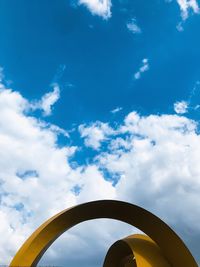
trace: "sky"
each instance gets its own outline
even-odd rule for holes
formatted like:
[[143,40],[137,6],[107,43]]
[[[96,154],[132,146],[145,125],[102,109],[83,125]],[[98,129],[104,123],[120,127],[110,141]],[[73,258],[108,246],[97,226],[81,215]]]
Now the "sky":
[[[0,264],[8,264],[21,245],[37,227],[51,216],[64,209],[80,203],[100,199],[113,199],[125,201],[141,206],[163,219],[183,239],[199,264],[200,262],[199,244],[200,240],[200,135],[199,126],[200,104],[200,37],[199,33],[200,17],[200,1],[196,0],[62,0],[56,1],[50,0],[0,0],[0,223]],[[112,243],[139,230],[119,222],[108,220],[96,220],[83,223],[69,230],[54,242],[42,258],[39,264],[46,265],[101,267],[106,252]]]

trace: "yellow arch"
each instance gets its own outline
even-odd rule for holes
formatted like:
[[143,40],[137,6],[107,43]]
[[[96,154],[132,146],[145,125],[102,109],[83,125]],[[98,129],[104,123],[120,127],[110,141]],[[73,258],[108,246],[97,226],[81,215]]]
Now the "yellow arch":
[[134,234],[122,239],[114,243],[109,249],[105,258],[104,262],[103,267],[117,267],[115,266],[132,267],[172,267],[168,260],[158,246],[151,238],[146,235],[140,234]]
[[184,244],[182,240],[178,237],[174,231],[160,219],[151,213],[135,205],[119,201],[109,200],[102,200],[82,204],[63,211],[52,217],[39,227],[25,242],[14,257],[10,264],[10,267],[16,266],[25,267],[31,267],[36,266],[42,256],[52,243],[64,232],[70,228],[84,221],[101,218],[106,218],[115,219],[129,224],[138,228],[150,237],[160,248],[165,256],[173,267],[180,267],[184,266],[191,267],[198,267],[198,266],[190,252]]

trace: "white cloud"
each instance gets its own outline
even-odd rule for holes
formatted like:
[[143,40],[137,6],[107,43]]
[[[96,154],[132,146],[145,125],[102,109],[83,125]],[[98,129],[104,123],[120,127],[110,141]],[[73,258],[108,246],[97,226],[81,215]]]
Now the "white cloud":
[[[107,123],[98,122],[78,127],[82,136],[87,139],[86,144],[98,149],[96,157],[93,162],[87,165],[78,165],[73,169],[70,163],[78,147],[68,146],[61,146],[58,142],[58,132],[51,126],[27,113],[31,103],[19,93],[6,88],[1,83],[0,100],[0,235],[0,247],[1,263],[7,264],[22,243],[36,227],[52,215],[61,210],[70,206],[90,200],[99,199],[119,199],[134,203],[148,209],[165,220],[179,234],[199,260],[200,224],[200,167],[199,163],[200,139],[197,123],[183,116],[175,115],[157,115],[141,116],[136,112],[130,112],[115,130]],[[101,265],[100,255],[104,256],[108,246],[114,241],[135,231],[131,227],[113,222],[97,220],[77,227],[68,232],[50,248],[42,262],[57,265],[64,265],[67,259],[70,265],[77,261],[84,266]],[[80,188],[78,194],[74,193],[74,187]],[[112,179],[117,179],[115,187],[112,184]],[[101,149],[101,142],[106,145]]]
[[[4,88],[0,93],[0,167],[1,171],[0,176],[0,216],[3,221],[3,229],[1,223],[0,230],[1,236],[0,247],[3,252],[1,255],[1,261],[7,263],[13,253],[29,233],[45,218],[57,211],[68,203],[74,203],[74,197],[70,192],[65,195],[66,190],[68,191],[72,181],[68,176],[72,170],[66,160],[75,152],[75,147],[65,147],[59,148],[57,145],[57,134],[54,130],[47,127],[35,118],[25,115],[27,107],[29,103],[18,93]],[[52,202],[56,204],[51,208],[48,204]],[[57,179],[61,183],[57,186]],[[62,190],[65,196],[61,196]],[[48,194],[48,199],[44,196]],[[40,217],[36,216],[36,214],[40,214]],[[21,174],[26,173],[26,175]]]
[[[27,100],[23,98],[19,92],[15,92],[1,84],[0,99],[0,205],[0,232],[1,236],[0,243],[0,247],[1,263],[8,264],[11,258],[22,243],[36,227],[49,217],[61,210],[74,204],[78,203],[79,199],[74,193],[72,189],[77,185],[84,185],[81,191],[80,201],[85,201],[96,198],[115,198],[115,190],[109,182],[105,181],[102,175],[96,166],[79,166],[75,169],[70,166],[70,159],[78,148],[71,146],[61,146],[58,142],[58,135],[63,133],[60,128],[55,125],[47,124],[46,122],[29,115],[31,103]],[[95,190],[95,181],[98,182]],[[93,175],[96,177],[94,181]]]
[[180,8],[181,12],[181,16],[183,20],[186,20],[189,16],[189,12],[190,10],[197,14],[199,14],[200,12],[200,10],[197,0],[177,0],[177,2]]
[[101,142],[106,140],[108,135],[112,134],[113,132],[113,130],[109,127],[107,123],[97,122],[88,126],[84,125],[80,125],[79,127],[79,131],[81,135],[82,138],[84,138],[85,145],[94,149],[97,150],[100,148],[101,144]]
[[184,114],[188,112],[188,102],[184,101],[182,101],[174,103],[174,109],[177,114]]
[[149,70],[149,63],[147,58],[144,58],[142,61],[142,65],[139,69],[134,75],[135,80],[136,79],[140,79],[142,74],[143,73]]
[[97,15],[103,17],[105,19],[107,19],[111,17],[111,7],[112,5],[111,0],[79,0],[79,4],[82,4],[86,6],[90,11],[93,15]]
[[116,129],[112,129],[107,137],[108,143],[106,148],[99,152],[94,163],[102,169],[105,169],[111,179],[118,181],[115,187],[116,198],[137,204],[150,210],[162,218],[174,228],[177,232],[185,241],[196,257],[200,257],[198,253],[198,244],[200,240],[200,229],[199,225],[200,213],[200,169],[199,164],[200,136],[198,132],[198,126],[196,122],[183,116],[173,115],[150,115],[145,117],[141,116],[136,112],[131,112],[126,117],[121,125]]
[[43,115],[46,116],[50,116],[52,113],[52,108],[55,103],[59,100],[60,96],[60,90],[58,85],[56,84],[54,84],[53,87],[53,91],[47,93],[43,96],[41,100],[35,102],[29,105],[31,109],[35,110],[36,109],[41,109],[43,111]]
[[[186,20],[189,18],[190,14],[190,13],[199,14],[200,14],[200,8],[197,0],[176,0],[177,3],[180,9],[181,13],[181,20],[176,26],[177,30],[180,32],[184,31],[184,27],[183,26]],[[171,0],[165,0],[166,2],[170,3],[173,1]]]
[[200,82],[197,80],[194,85],[192,89],[189,94],[188,98],[186,100],[178,101],[174,103],[174,111],[178,114],[183,114],[187,113],[192,110],[195,111],[199,109],[199,104],[194,104],[194,96],[198,93],[199,89]]
[[128,30],[135,34],[141,33],[142,32],[140,27],[137,25],[136,20],[134,17],[132,20],[131,18],[131,21],[127,23],[127,26]]
[[157,214],[172,226],[181,236],[185,240],[196,257],[199,257],[197,245],[200,239],[200,229],[199,225],[200,211],[200,170],[199,163],[200,135],[196,132],[197,127],[195,122],[186,118],[175,115],[161,115],[163,116],[151,115],[143,118],[134,112],[128,115],[118,131],[124,134],[121,137],[112,139],[111,148],[98,157],[100,165],[106,168],[108,172],[119,175],[120,179],[116,186],[116,190],[117,198],[132,202],[149,209]]
[[115,109],[111,110],[112,111],[110,112],[114,114],[119,112],[124,108],[121,107],[116,107]]

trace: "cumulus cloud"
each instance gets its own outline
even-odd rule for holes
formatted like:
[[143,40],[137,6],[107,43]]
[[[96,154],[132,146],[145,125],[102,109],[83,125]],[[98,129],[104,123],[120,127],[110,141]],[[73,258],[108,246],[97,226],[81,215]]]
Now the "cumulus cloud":
[[[30,116],[25,115],[28,102],[18,93],[4,88],[0,93],[0,167],[1,171],[0,178],[0,214],[1,222],[0,230],[1,234],[0,247],[2,251],[1,256],[1,261],[7,263],[13,253],[24,239],[26,235],[30,233],[41,220],[36,214],[40,215],[43,219],[59,210],[62,205],[68,202],[73,204],[73,195],[69,193],[65,197],[61,197],[61,192],[69,189],[71,181],[67,176],[72,168],[66,163],[66,159],[70,157],[75,151],[76,147],[67,147],[57,148],[57,134],[54,130],[47,127],[35,118]],[[53,210],[48,206],[52,200],[55,204]],[[57,186],[56,178],[61,182],[60,186]],[[45,195],[49,195],[47,199]],[[37,201],[41,201],[42,205]],[[59,165],[59,172],[57,170]],[[55,200],[59,198],[58,202]]]
[[147,208],[159,215],[175,229],[187,243],[196,257],[199,257],[197,245],[199,241],[200,237],[199,219],[200,215],[200,176],[199,159],[200,139],[196,122],[176,115],[161,115],[163,116],[152,115],[145,117],[140,116],[136,112],[132,112],[125,119],[123,123],[118,130],[122,135],[112,139],[107,151],[98,156],[99,164],[115,177],[118,173],[118,182],[116,186],[116,190],[117,198],[126,200]]
[[43,111],[43,115],[46,116],[50,116],[52,113],[52,108],[55,103],[59,100],[60,96],[60,89],[58,85],[56,84],[54,84],[53,87],[53,91],[47,93],[43,96],[41,100],[37,101],[34,102],[29,105],[31,109],[35,110],[37,109],[41,109]]
[[[90,169],[92,177],[99,177],[99,172],[104,175],[104,178],[112,182],[113,186],[113,193],[109,190],[109,196],[113,195],[114,198],[127,201],[149,209],[167,222],[181,236],[197,258],[199,259],[198,245],[200,238],[200,229],[199,225],[200,211],[200,173],[199,160],[200,138],[198,131],[198,123],[183,116],[173,115],[156,115],[142,116],[135,112],[131,112],[126,116],[124,120],[119,126],[108,133],[109,141],[101,140],[107,146],[100,150],[95,159],[95,165]],[[84,193],[81,192],[78,197],[84,201],[87,194],[94,189],[93,198],[98,190],[93,179],[94,184],[88,189]],[[119,233],[123,229],[124,234],[129,231],[121,226],[123,225],[116,225],[115,231]],[[106,234],[101,232],[104,241],[97,246],[102,247],[110,242],[105,238]],[[108,221],[102,229],[107,229],[112,232]],[[92,226],[92,231],[99,236]],[[83,226],[82,231],[87,231]],[[94,244],[90,238],[90,244]],[[98,227],[96,231],[101,231]],[[87,238],[82,240],[83,243]],[[83,184],[87,184],[86,180]],[[81,236],[81,232],[77,231]],[[81,198],[83,193],[84,198]],[[100,222],[99,227],[102,226]]]
[[142,65],[139,69],[134,75],[134,77],[136,80],[141,78],[142,73],[143,73],[149,70],[149,63],[147,58],[144,58],[142,61]]
[[79,4],[81,5],[85,5],[90,11],[93,15],[97,15],[103,17],[105,19],[107,19],[111,17],[111,7],[112,5],[111,0],[79,0]]
[[[0,247],[1,263],[8,264],[11,258],[22,243],[34,229],[50,216],[65,208],[78,203],[78,196],[74,192],[73,188],[77,186],[83,187],[81,191],[80,201],[86,201],[90,199],[101,198],[115,198],[115,194],[114,189],[111,184],[104,179],[97,166],[77,166],[77,168],[71,168],[70,159],[76,151],[77,147],[71,146],[63,146],[58,143],[58,135],[63,133],[59,127],[47,123],[39,118],[33,117],[29,112],[31,103],[23,97],[20,93],[7,88],[1,83],[0,100],[0,167],[1,171],[0,176],[0,232],[1,236],[0,243]],[[102,187],[102,190],[98,190]]]
[[199,88],[200,82],[197,80],[194,85],[192,89],[189,94],[188,98],[186,100],[178,101],[174,103],[174,111],[178,114],[183,114],[187,113],[192,110],[194,111],[199,110],[200,105],[195,103],[194,102],[194,98],[198,92],[199,90]]
[[[183,26],[185,22],[189,17],[191,13],[194,14],[200,14],[200,8],[197,0],[176,0],[177,3],[180,9],[181,13],[181,20],[176,26],[177,30],[180,32],[184,31],[184,27]],[[164,0],[167,2],[172,2],[172,0]]]
[[142,32],[140,27],[137,25],[136,20],[135,18],[134,18],[130,20],[126,25],[129,31],[130,31],[134,34],[137,34]]
[[174,105],[174,109],[177,114],[184,114],[188,112],[188,103],[185,101],[181,101],[179,102],[175,102]]
[[[33,116],[29,110],[30,101],[24,98],[20,93],[7,88],[1,82],[0,99],[0,220],[0,254],[2,263],[8,263],[19,247],[32,231],[53,214],[73,205],[95,199],[118,199],[137,204],[153,212],[167,222],[179,234],[199,261],[200,223],[200,167],[199,163],[200,137],[198,127],[198,123],[183,116],[175,115],[154,115],[142,116],[136,112],[131,112],[114,128],[107,122],[97,122],[81,125],[79,129],[81,135],[85,140],[86,145],[97,149],[95,158],[88,165],[71,166],[71,159],[76,160],[77,146],[62,146],[58,141],[59,132],[44,121]],[[66,261],[72,265],[78,262],[84,266],[100,266],[108,246],[117,239],[136,231],[130,227],[113,222],[100,220],[75,227],[68,232],[49,249],[42,262],[57,265],[64,265]]]
[[106,140],[108,135],[112,135],[110,134],[113,133],[113,130],[109,127],[107,123],[97,122],[95,122],[88,126],[86,125],[80,125],[79,127],[79,131],[81,135],[82,138],[84,138],[85,144],[85,145],[94,149],[96,149],[95,150],[100,148],[101,142]]
[[200,13],[200,10],[197,0],[177,0],[177,2],[180,8],[181,12],[181,16],[183,20],[186,20],[189,16],[189,14],[190,10],[195,13],[198,14]]

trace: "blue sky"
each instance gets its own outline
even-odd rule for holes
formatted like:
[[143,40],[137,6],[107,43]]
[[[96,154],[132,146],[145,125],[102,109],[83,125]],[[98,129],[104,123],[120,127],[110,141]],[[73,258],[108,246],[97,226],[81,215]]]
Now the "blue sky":
[[[0,0],[0,7],[0,152],[0,167],[2,171],[0,178],[0,217],[3,222],[0,229],[4,236],[0,244],[0,251],[3,255],[2,264],[8,262],[28,235],[48,217],[69,206],[91,200],[108,198],[119,199],[138,204],[160,216],[179,233],[200,262],[200,257],[197,247],[200,237],[198,222],[200,218],[200,177],[199,156],[200,138],[199,134],[200,88],[200,39],[199,35],[200,11],[198,0],[155,0],[151,1],[137,0],[70,0],[50,1]],[[70,249],[68,254],[62,254],[67,242],[83,242],[83,246],[97,246],[96,242],[80,233],[81,228],[60,239],[49,251],[42,262],[63,265],[68,260],[73,266],[77,264]],[[89,252],[79,260],[86,265],[99,266],[104,249],[104,243],[109,245],[123,234],[129,234],[130,228],[116,224],[117,237],[109,223],[101,222],[107,226],[110,238],[102,234],[95,223],[91,231],[99,237],[104,236],[92,257]],[[3,246],[9,240],[10,250]],[[16,223],[12,224],[13,215],[17,218]],[[185,218],[186,211],[190,213],[189,219]],[[50,195],[49,199],[43,199],[46,194]],[[147,192],[146,185],[151,189]],[[175,201],[177,207],[172,206]]]
[[[99,120],[107,120],[110,110],[120,106],[127,112],[133,109],[138,109],[145,114],[153,112],[161,112],[173,113],[173,102],[187,98],[199,77],[199,69],[198,64],[200,56],[198,52],[200,41],[198,34],[199,17],[193,14],[183,25],[184,31],[177,31],[176,26],[181,20],[179,7],[175,1],[168,3],[164,1],[152,1],[148,3],[139,1],[132,3],[128,1],[116,1],[111,8],[112,17],[105,19],[99,16],[93,16],[84,5],[79,6],[75,3],[70,5],[70,1],[29,1],[1,1],[1,37],[0,52],[1,64],[5,70],[7,78],[13,81],[13,89],[18,90],[29,99],[38,99],[48,90],[51,83],[56,80],[62,88],[62,97],[56,105],[55,111],[50,120],[66,128],[71,128],[74,123],[80,124],[84,121]],[[140,66],[143,58],[149,58],[149,71],[138,81],[134,81],[134,74]],[[126,26],[134,17],[142,33],[132,33]],[[60,70],[65,66],[64,72],[59,74]]]

